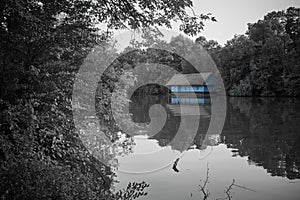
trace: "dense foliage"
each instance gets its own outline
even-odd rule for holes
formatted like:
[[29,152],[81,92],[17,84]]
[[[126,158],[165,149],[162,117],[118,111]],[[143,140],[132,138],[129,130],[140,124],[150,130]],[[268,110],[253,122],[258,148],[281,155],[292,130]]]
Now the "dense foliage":
[[202,36],[198,37],[195,41],[182,36],[178,36],[171,39],[170,43],[165,43],[151,39],[146,37],[147,41],[155,42],[160,45],[169,46],[174,49],[180,50],[180,55],[184,55],[192,57],[202,62],[201,69],[203,72],[208,71],[210,63],[206,63],[207,59],[200,58],[201,52],[198,45],[199,44],[209,52],[221,73],[227,94],[233,96],[300,96],[300,59],[300,8],[289,7],[286,11],[274,11],[265,15],[264,19],[258,21],[252,24],[248,24],[248,29],[245,35],[236,35],[223,46],[219,45],[217,41],[209,40]]
[[211,53],[221,72],[228,95],[249,96],[300,96],[300,8],[289,7],[286,11],[274,11],[265,15],[264,19],[252,24],[248,24],[248,30],[245,35],[237,35],[226,43],[224,47],[217,47],[212,49]]
[[[112,29],[122,29],[126,28],[135,29],[146,27],[164,26],[171,27],[171,20],[181,23],[180,29],[187,34],[194,35],[203,29],[203,21],[208,19],[215,20],[208,15],[188,15],[186,9],[192,7],[192,0],[152,0],[127,0],[123,1],[105,0],[62,0],[58,1],[40,0],[1,0],[0,5],[0,111],[1,118],[0,143],[0,199],[132,199],[144,194],[143,189],[149,185],[142,183],[129,185],[127,189],[115,194],[111,188],[113,175],[110,169],[100,163],[84,148],[75,131],[72,119],[71,96],[74,77],[83,60],[93,47],[109,41]],[[105,29],[100,29],[98,24],[104,24]]]
[[[0,169],[0,199],[131,199],[147,194],[143,191],[148,185],[144,182],[131,184],[125,189],[116,193],[111,189],[113,182],[113,174],[110,168],[97,161],[84,146],[76,133],[73,122],[71,99],[74,77],[83,60],[96,45],[101,45],[110,41],[112,29],[138,29],[151,28],[155,31],[157,26],[171,27],[171,20],[180,23],[180,30],[189,35],[195,35],[203,29],[203,20],[216,20],[208,14],[189,15],[186,8],[192,8],[192,0],[127,0],[123,1],[105,0],[62,0],[58,1],[42,0],[1,0],[0,5]],[[290,8],[286,11],[272,12],[266,15],[264,19],[249,25],[247,35],[236,36],[222,48],[214,41],[207,41],[202,36],[194,42],[181,36],[174,38],[167,44],[150,35],[146,45],[154,47],[165,46],[180,50],[181,55],[192,51],[196,60],[199,43],[210,52],[220,68],[228,93],[232,95],[299,95],[300,79],[300,8]],[[139,59],[155,60],[159,55],[162,64],[169,64],[186,74],[194,71],[187,63],[178,65],[179,57],[171,55],[160,55],[158,50],[147,54],[140,54]],[[116,78],[114,74],[108,73],[105,88],[98,88],[104,95],[99,94],[98,111],[103,111],[100,116],[110,123],[112,115],[102,106],[110,96],[105,94],[113,89],[110,81]],[[118,59],[125,70],[127,64],[132,65],[131,56]],[[112,134],[115,139],[114,130],[108,130],[105,134]],[[117,69],[117,78],[124,72]],[[203,62],[203,72],[208,64]],[[129,74],[128,81],[134,78]],[[124,99],[120,99],[120,104],[124,103]],[[105,25],[101,30],[99,24]]]

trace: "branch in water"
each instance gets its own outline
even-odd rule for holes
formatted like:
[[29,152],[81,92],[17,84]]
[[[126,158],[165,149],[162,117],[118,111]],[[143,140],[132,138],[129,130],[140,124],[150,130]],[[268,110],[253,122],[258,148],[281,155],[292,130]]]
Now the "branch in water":
[[174,163],[172,169],[176,172],[178,173],[179,171],[177,168],[177,163],[178,165],[179,158],[177,158]]
[[[219,198],[215,200],[231,200],[232,198],[232,194],[231,189],[232,191],[233,187],[242,188],[240,189],[248,190],[253,192],[257,192],[255,190],[248,188],[247,187],[236,184],[235,185],[235,180],[234,178],[232,182],[224,192],[226,195],[227,196],[223,198]],[[200,186],[200,190],[203,194],[203,200],[207,200],[210,195],[209,191],[206,188],[206,187],[209,182],[209,167],[207,163],[207,169],[206,178],[202,186],[200,183],[199,188]],[[192,193],[191,196],[192,198]]]
[[205,191],[206,186],[209,182],[209,168],[207,163],[207,169],[206,178],[203,185],[200,184],[199,186],[201,191],[203,194],[204,195],[203,200],[207,200],[210,194],[208,190],[206,189]]

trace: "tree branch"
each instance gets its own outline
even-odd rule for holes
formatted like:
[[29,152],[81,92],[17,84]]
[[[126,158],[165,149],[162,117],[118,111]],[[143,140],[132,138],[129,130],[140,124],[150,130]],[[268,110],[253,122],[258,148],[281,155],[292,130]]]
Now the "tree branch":
[[203,185],[200,184],[199,186],[201,191],[203,194],[204,195],[203,200],[207,200],[210,194],[208,190],[206,189],[205,189],[207,184],[209,183],[209,168],[207,163],[207,169],[206,178]]

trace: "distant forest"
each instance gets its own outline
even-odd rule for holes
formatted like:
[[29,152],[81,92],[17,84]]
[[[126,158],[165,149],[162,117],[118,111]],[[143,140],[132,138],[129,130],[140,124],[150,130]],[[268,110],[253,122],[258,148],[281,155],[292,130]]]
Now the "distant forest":
[[208,41],[202,37],[197,39],[210,53],[217,65],[221,73],[226,89],[228,95],[237,96],[300,96],[300,8],[289,7],[286,11],[274,11],[265,15],[263,19],[251,24],[249,22],[247,32],[243,35],[236,35],[222,47],[214,41]]
[[[291,7],[284,11],[274,11],[265,15],[263,19],[259,20],[255,23],[249,23],[246,33],[241,35],[236,35],[224,45],[222,47],[216,40],[209,40],[201,35],[195,41],[182,35],[171,38],[171,42],[166,42],[160,39],[161,37],[160,33],[153,30],[142,35],[143,42],[134,41],[131,43],[135,48],[144,47],[171,49],[180,55],[197,61],[200,67],[201,72],[209,71],[212,64],[210,58],[204,53],[204,49],[208,52],[217,66],[221,74],[223,80],[227,95],[234,96],[300,96],[300,8]],[[142,50],[138,52],[132,52],[126,55],[122,60],[123,65],[132,66],[141,61],[156,62],[170,66],[182,73],[195,73],[194,68],[187,63],[183,64],[177,56],[173,54],[167,55],[159,51],[155,51],[151,50]],[[157,94],[166,92],[161,88],[153,88],[153,86],[147,89],[146,93]],[[123,53],[130,52],[133,48],[128,46]],[[159,73],[150,75],[159,77]]]

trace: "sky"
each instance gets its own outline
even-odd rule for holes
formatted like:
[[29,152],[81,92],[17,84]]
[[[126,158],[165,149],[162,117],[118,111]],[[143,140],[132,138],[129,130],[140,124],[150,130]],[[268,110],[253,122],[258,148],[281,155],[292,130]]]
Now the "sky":
[[202,35],[209,39],[217,40],[222,45],[226,43],[226,41],[232,39],[235,34],[244,34],[247,29],[247,23],[252,23],[256,22],[269,12],[273,11],[284,10],[291,6],[296,7],[300,7],[300,0],[193,0],[194,6],[194,11],[197,13],[213,13],[211,14],[217,18],[217,22],[206,22],[205,24],[204,31],[199,35]]
[[[227,41],[231,39],[237,34],[245,34],[247,29],[247,23],[254,23],[263,18],[268,12],[275,11],[285,10],[291,6],[296,7],[300,7],[300,0],[193,0],[193,9],[196,14],[204,14],[211,13],[217,20],[217,22],[205,21],[204,31],[195,37],[190,39],[194,39],[200,36],[204,36],[208,40],[216,40],[220,45],[224,45]],[[129,45],[130,38],[134,37],[135,39],[139,40],[138,34],[126,31],[115,31],[115,38],[118,42],[116,49],[122,50]],[[172,30],[160,29],[164,35],[163,39],[169,42],[171,38],[180,34],[179,29],[179,25],[175,23],[172,23]],[[188,8],[186,12],[189,12]],[[192,13],[190,9],[191,15]]]

